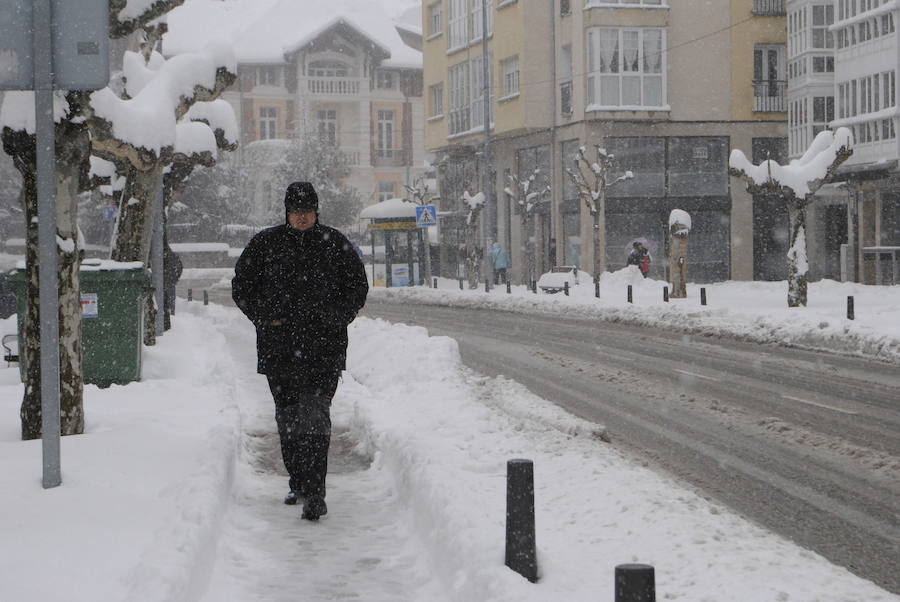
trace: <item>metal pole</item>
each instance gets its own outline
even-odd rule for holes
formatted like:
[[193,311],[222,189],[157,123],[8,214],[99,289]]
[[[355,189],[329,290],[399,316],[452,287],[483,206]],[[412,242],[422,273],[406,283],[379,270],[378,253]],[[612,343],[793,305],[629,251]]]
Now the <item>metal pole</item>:
[[155,299],[157,311],[154,325],[156,336],[162,336],[164,332],[164,303],[165,295],[164,262],[163,218],[164,206],[162,178],[160,180],[157,197],[154,209],[153,224],[152,253],[151,261],[153,285],[155,289]]
[[55,140],[53,104],[53,57],[51,26],[52,9],[50,0],[33,0],[33,37],[36,134],[36,150],[39,250],[39,296],[42,430],[43,488],[52,488],[61,485],[60,436],[59,330],[58,267],[55,174]]
[[493,188],[491,180],[492,176],[491,142],[490,133],[490,115],[491,65],[488,43],[488,9],[493,7],[493,3],[486,0],[482,0],[482,40],[483,100],[484,126],[484,142],[483,153],[484,159],[483,192],[485,196],[485,215],[486,227],[483,231],[483,241],[485,273],[492,282],[494,278],[494,270],[487,246],[487,240],[497,241],[497,208],[492,192]]

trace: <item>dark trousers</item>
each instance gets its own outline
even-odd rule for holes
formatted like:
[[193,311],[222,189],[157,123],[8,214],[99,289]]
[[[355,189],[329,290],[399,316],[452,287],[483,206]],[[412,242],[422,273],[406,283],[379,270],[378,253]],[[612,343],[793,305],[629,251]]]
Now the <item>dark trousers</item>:
[[325,482],[327,471],[327,460],[331,431],[330,407],[339,379],[339,372],[300,377],[267,376],[276,407],[276,418],[284,463],[288,473],[290,489],[301,497],[326,496]]

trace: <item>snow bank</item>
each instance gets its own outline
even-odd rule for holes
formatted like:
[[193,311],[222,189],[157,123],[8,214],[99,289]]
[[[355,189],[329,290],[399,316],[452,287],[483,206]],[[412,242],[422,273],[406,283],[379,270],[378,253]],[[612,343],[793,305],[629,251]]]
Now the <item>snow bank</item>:
[[[673,299],[664,304],[662,290],[668,283],[643,277],[634,265],[614,272],[604,272],[600,278],[601,298],[595,299],[592,279],[583,280],[571,289],[569,298],[562,295],[533,294],[525,286],[514,286],[509,296],[502,287],[485,294],[483,290],[459,291],[456,280],[439,279],[439,290],[422,287],[398,288],[372,288],[370,294],[420,303],[464,307],[485,307],[525,313],[558,314],[632,323],[672,329],[704,336],[726,336],[754,342],[796,346],[870,357],[893,362],[900,362],[900,286],[874,286],[825,280],[809,284],[809,305],[805,308],[787,308],[787,282],[733,281],[711,284],[688,283],[686,299]],[[856,320],[846,319],[846,297],[855,297]],[[700,287],[707,289],[708,306],[700,306]],[[626,303],[626,289],[629,284],[633,288],[634,304]]]

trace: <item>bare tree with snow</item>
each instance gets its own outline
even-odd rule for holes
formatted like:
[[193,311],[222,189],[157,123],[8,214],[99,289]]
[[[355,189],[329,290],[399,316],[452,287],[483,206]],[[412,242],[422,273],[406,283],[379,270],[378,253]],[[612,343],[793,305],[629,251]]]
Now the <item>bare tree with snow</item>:
[[478,288],[480,280],[480,269],[483,250],[477,245],[480,214],[484,208],[485,196],[481,191],[473,196],[466,189],[461,199],[466,216],[466,271],[470,290]]
[[536,278],[535,267],[534,245],[529,242],[534,211],[540,202],[550,197],[551,188],[546,177],[541,185],[537,184],[541,173],[537,167],[526,179],[521,179],[516,175],[508,175],[509,185],[504,188],[504,193],[518,206],[520,218],[523,243],[526,259],[524,278],[527,284]]
[[[177,123],[196,101],[212,100],[234,80],[235,64],[229,50],[214,49],[206,53],[166,60],[150,51],[166,28],[160,18],[185,0],[110,0],[109,36],[122,39],[140,30],[144,31],[144,62],[149,65],[145,73],[131,67],[132,79],[123,86],[114,78],[109,87],[96,92],[60,91],[55,94],[57,233],[59,260],[60,412],[63,435],[83,433],[84,424],[81,355],[81,309],[79,283],[80,253],[83,247],[77,224],[79,193],[91,187],[90,154],[133,167],[125,189],[127,212],[120,217],[115,259],[148,261],[151,202],[161,185],[164,164],[174,155]],[[0,116],[4,151],[11,156],[23,179],[22,201],[26,220],[26,293],[28,300],[20,349],[25,369],[25,392],[20,413],[24,440],[41,436],[40,337],[38,270],[37,208],[34,105],[32,92],[6,93]],[[140,61],[126,58],[132,67]]]
[[617,175],[614,155],[607,152],[605,148],[596,144],[596,159],[592,162],[586,155],[586,148],[583,146],[578,149],[574,159],[575,167],[566,170],[578,190],[579,197],[583,200],[593,219],[593,275],[596,280],[605,269],[605,219],[607,189],[633,177],[632,171],[625,171]]
[[745,179],[748,192],[755,195],[760,194],[778,195],[786,204],[789,210],[790,232],[788,287],[788,307],[807,306],[808,265],[806,235],[806,223],[807,209],[819,188],[832,180],[838,167],[852,155],[853,138],[848,128],[839,128],[834,132],[827,130],[819,133],[802,157],[783,166],[772,160],[765,161],[758,165],[753,165],[739,149],[732,151],[729,162],[731,175]]

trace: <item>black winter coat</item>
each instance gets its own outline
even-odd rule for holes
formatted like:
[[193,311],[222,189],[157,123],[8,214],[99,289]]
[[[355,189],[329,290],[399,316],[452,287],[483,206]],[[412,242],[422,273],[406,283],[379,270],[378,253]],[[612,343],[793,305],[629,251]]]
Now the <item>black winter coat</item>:
[[[345,368],[348,325],[364,305],[368,289],[364,266],[348,240],[338,230],[318,223],[304,232],[286,224],[265,229],[253,237],[237,261],[232,287],[234,302],[257,327],[258,373],[285,376],[341,371]],[[273,325],[272,321],[280,321],[282,325]]]

